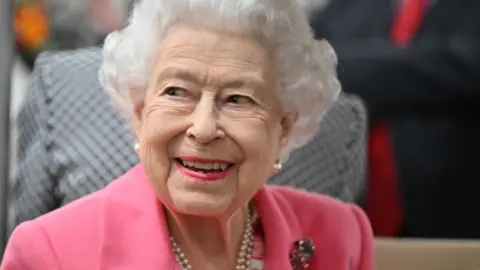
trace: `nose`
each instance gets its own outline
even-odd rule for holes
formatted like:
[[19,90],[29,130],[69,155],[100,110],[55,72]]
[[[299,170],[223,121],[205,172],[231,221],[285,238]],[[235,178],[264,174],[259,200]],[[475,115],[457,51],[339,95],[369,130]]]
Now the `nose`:
[[225,136],[225,134],[218,126],[218,113],[216,109],[214,100],[201,100],[197,105],[193,113],[192,118],[191,126],[187,129],[186,133],[188,137],[192,139],[201,144],[206,144],[211,142],[217,139]]

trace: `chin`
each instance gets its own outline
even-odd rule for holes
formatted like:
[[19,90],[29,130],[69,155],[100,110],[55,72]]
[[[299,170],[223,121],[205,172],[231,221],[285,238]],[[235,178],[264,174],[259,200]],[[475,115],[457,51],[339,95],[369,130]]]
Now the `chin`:
[[176,212],[188,215],[201,216],[209,216],[207,217],[219,216],[227,212],[232,204],[233,200],[228,198],[228,196],[213,196],[210,194],[200,194],[197,192],[180,192],[183,194],[170,194],[172,204],[171,206]]

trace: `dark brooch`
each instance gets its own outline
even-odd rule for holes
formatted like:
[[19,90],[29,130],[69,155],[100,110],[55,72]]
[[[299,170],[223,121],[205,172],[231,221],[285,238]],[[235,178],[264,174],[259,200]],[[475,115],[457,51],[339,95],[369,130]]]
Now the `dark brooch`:
[[292,266],[293,270],[303,270],[308,268],[309,264],[308,265],[308,260],[313,256],[315,249],[315,247],[313,243],[313,239],[305,238],[294,242],[294,246],[293,249],[290,254],[290,262]]

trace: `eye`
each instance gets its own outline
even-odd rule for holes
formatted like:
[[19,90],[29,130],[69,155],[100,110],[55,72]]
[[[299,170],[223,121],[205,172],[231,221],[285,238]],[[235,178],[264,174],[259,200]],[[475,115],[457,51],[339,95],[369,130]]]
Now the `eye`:
[[253,101],[250,97],[239,95],[232,95],[228,97],[227,96],[226,102],[234,104],[238,104],[253,103]]
[[184,96],[185,94],[185,90],[181,88],[177,87],[169,87],[165,89],[164,93],[169,96]]

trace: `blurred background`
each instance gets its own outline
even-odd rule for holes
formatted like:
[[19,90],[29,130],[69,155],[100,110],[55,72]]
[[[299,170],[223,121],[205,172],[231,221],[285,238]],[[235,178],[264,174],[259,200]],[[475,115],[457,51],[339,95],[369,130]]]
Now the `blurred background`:
[[[11,74],[9,83],[0,78],[1,84],[2,97],[9,97],[9,104],[4,101],[0,102],[1,110],[5,111],[9,107],[9,123],[2,122],[2,127],[8,125],[10,132],[8,138],[1,136],[2,144],[8,140],[10,145],[9,152],[9,164],[8,168],[0,170],[3,176],[8,173],[9,177],[13,181],[12,175],[17,167],[16,157],[18,130],[16,121],[29,87],[30,77],[37,56],[46,51],[62,51],[101,45],[106,33],[123,26],[132,4],[133,0],[8,0],[0,2],[0,18],[2,23],[0,39],[1,55],[0,60],[2,64],[1,70]],[[5,208],[8,191],[3,184],[1,191],[1,209]],[[2,211],[0,222],[1,233],[6,234],[6,217]],[[8,95],[5,87],[9,84],[11,89]],[[11,45],[13,50],[9,50]],[[14,186],[11,181],[10,186]]]
[[36,56],[44,51],[67,50],[92,46],[101,45],[106,33],[121,27],[126,19],[133,0],[87,0],[83,1],[75,0],[13,0],[14,10],[13,18],[16,44],[16,55],[13,75],[12,111],[16,112],[22,98],[26,85],[26,78],[33,67]]
[[[15,52],[12,75],[11,88],[11,114],[10,123],[12,133],[10,137],[14,146],[18,136],[16,132],[16,118],[28,88],[29,76],[33,68],[36,57],[42,52],[68,50],[93,46],[101,46],[106,33],[123,26],[134,0],[13,0],[13,22],[15,38]],[[11,157],[10,172],[15,171],[16,147],[12,147],[10,153]]]

